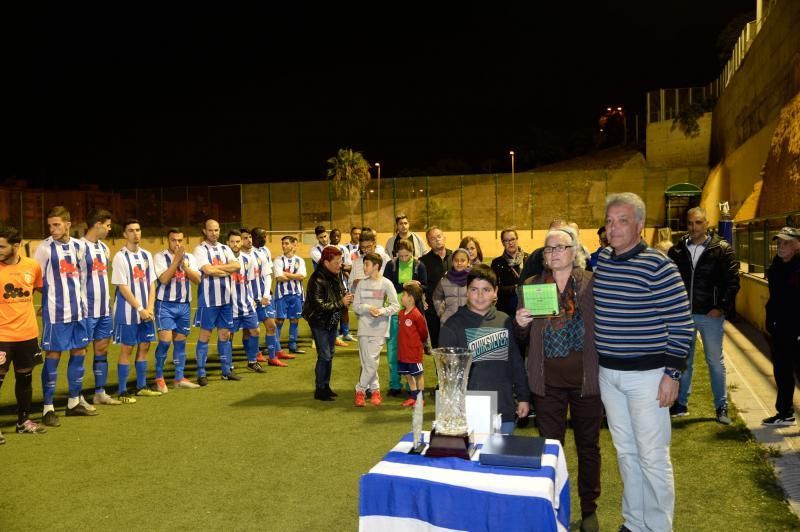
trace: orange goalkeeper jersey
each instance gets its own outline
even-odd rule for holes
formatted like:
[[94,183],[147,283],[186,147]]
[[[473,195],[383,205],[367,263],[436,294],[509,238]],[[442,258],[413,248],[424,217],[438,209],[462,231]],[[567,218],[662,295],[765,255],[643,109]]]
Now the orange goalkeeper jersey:
[[0,299],[0,341],[11,342],[24,341],[39,337],[39,331],[33,303],[33,289],[43,287],[43,281],[40,266],[35,260],[20,256],[20,260],[17,264],[11,265],[0,263],[0,291],[2,295]]

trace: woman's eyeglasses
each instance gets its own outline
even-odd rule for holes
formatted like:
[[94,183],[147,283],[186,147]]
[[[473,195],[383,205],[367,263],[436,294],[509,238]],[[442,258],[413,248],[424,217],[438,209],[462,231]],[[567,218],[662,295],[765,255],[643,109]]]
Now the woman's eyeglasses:
[[545,246],[542,251],[546,254],[550,254],[554,252],[563,253],[566,249],[574,247],[571,245],[559,245],[555,246]]

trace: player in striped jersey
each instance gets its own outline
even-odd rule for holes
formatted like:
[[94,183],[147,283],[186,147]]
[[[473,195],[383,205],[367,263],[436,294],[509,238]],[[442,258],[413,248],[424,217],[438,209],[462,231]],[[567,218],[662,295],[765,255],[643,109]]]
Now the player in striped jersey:
[[[266,232],[263,228],[257,227],[250,232],[243,231],[242,250],[251,254],[254,258],[253,270],[255,278],[251,283],[254,298],[256,305],[256,310],[259,322],[265,324],[266,336],[266,345],[263,350],[267,350],[268,358],[264,358],[260,350],[257,356],[257,362],[266,362],[271,366],[286,367],[283,359],[295,359],[295,355],[287,353],[281,349],[276,337],[275,308],[272,302],[271,292],[273,272],[273,264],[270,250],[266,246]],[[245,238],[249,234],[251,238]]]
[[153,257],[150,252],[140,247],[141,235],[141,226],[137,219],[129,219],[123,223],[123,236],[126,241],[125,246],[115,254],[112,264],[112,282],[116,287],[114,310],[114,342],[121,345],[118,362],[119,398],[122,403],[135,403],[136,399],[127,393],[127,381],[130,371],[130,356],[136,346],[135,364],[137,396],[161,396],[161,392],[149,389],[146,382],[147,360],[150,343],[155,339],[154,314],[155,296],[154,292],[155,274]]
[[330,245],[329,234],[323,225],[319,225],[315,227],[315,233],[318,243],[311,248],[310,252],[310,256],[314,270],[318,269],[321,255],[324,248]]
[[88,213],[87,228],[82,243],[84,247],[83,266],[80,270],[81,274],[82,298],[88,338],[93,345],[93,370],[95,386],[93,401],[95,405],[102,404],[115,405],[122,404],[105,392],[105,385],[107,381],[108,367],[107,353],[112,333],[112,319],[110,309],[110,289],[108,275],[110,254],[108,246],[102,241],[111,230],[111,213],[103,208]]
[[294,236],[288,235],[281,238],[281,243],[283,254],[275,260],[273,269],[276,280],[276,286],[275,293],[277,337],[279,340],[283,322],[287,317],[290,321],[289,344],[290,353],[303,355],[304,351],[297,348],[298,323],[302,314],[303,300],[303,287],[302,283],[306,276],[306,267],[303,259],[295,255],[297,247],[297,240]]
[[[348,277],[352,269],[351,251],[348,246],[341,244],[341,231],[335,228],[330,231],[330,244],[337,247],[342,253],[343,258],[341,275],[346,289],[349,285]],[[349,311],[341,313],[339,332],[340,336],[338,345],[345,347],[348,345],[344,342],[351,342],[356,340],[350,334],[350,329],[349,324],[350,320]]]
[[350,242],[345,245],[348,251],[348,256],[352,257],[352,254],[359,250],[359,246],[360,236],[362,232],[361,228],[353,226],[350,231]]
[[43,389],[43,423],[54,428],[60,425],[53,404],[58,366],[62,351],[70,351],[70,356],[67,371],[69,387],[69,396],[66,415],[96,415],[95,409],[81,395],[86,349],[89,341],[85,322],[83,318],[83,305],[81,299],[81,288],[80,271],[84,248],[80,241],[70,237],[71,217],[69,211],[62,206],[56,206],[46,215],[50,236],[41,242],[35,252],[34,257],[41,267],[43,276],[42,317],[43,326],[42,347],[46,354],[41,377]]
[[256,280],[255,259],[252,254],[242,250],[245,233],[247,237],[247,241],[251,242],[249,229],[244,233],[240,230],[230,230],[227,236],[227,243],[240,265],[240,271],[231,273],[231,286],[233,325],[231,333],[231,344],[234,335],[240,328],[243,332],[242,340],[247,358],[247,366],[249,370],[258,373],[265,373],[264,369],[257,360],[259,341],[259,325],[252,288],[252,283]]
[[186,339],[190,332],[190,322],[191,282],[199,285],[201,276],[195,257],[191,254],[186,252],[183,231],[178,228],[170,228],[167,233],[168,249],[159,252],[154,258],[154,268],[157,279],[155,311],[155,319],[159,340],[155,355],[156,363],[156,388],[164,394],[168,391],[163,372],[170,345],[174,345],[173,352],[173,361],[175,368],[174,383],[176,388],[192,389],[200,387],[184,376],[186,357]]
[[229,340],[233,323],[231,299],[231,273],[239,271],[240,265],[229,248],[218,242],[220,233],[219,222],[208,218],[203,224],[204,241],[193,250],[202,275],[198,295],[198,306],[193,325],[201,327],[196,352],[198,371],[198,384],[204,386],[208,384],[206,373],[206,363],[208,355],[208,345],[213,328],[217,329],[217,347],[222,369],[222,380],[241,380],[238,376],[231,371],[232,359],[232,352]]

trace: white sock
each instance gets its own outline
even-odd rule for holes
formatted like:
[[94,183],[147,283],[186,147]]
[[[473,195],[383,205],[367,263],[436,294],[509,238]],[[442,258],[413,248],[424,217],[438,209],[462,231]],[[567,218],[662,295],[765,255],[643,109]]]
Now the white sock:
[[69,397],[68,400],[67,404],[67,408],[73,408],[79,404],[79,397]]
[[54,406],[52,405],[44,405],[43,411],[43,415],[50,411],[54,412]]

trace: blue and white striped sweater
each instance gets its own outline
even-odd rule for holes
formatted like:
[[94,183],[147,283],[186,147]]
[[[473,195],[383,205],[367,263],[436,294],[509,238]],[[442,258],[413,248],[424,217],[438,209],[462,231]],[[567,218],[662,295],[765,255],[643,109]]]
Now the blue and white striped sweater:
[[621,370],[646,370],[665,366],[680,369],[684,369],[691,340],[695,332],[685,287],[675,264],[656,250],[641,244],[622,256],[612,256],[611,248],[606,248],[600,253],[594,277],[595,321],[595,339],[601,366]]

